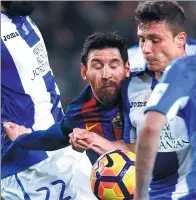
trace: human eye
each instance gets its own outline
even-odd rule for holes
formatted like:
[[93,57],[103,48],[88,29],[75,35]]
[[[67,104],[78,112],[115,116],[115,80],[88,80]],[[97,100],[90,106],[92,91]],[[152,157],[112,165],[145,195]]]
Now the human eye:
[[117,68],[121,65],[121,62],[118,60],[114,60],[116,61],[111,62],[110,66],[112,69],[116,69]]
[[139,40],[140,45],[144,44],[145,40],[143,37],[140,37]]
[[97,70],[102,68],[102,67],[101,63],[93,63],[92,66],[94,69],[98,69]]
[[118,66],[116,64],[112,64],[110,67],[113,69],[116,69]]
[[152,38],[152,43],[154,43],[155,44],[160,42],[161,40],[158,38],[154,38],[153,40]]

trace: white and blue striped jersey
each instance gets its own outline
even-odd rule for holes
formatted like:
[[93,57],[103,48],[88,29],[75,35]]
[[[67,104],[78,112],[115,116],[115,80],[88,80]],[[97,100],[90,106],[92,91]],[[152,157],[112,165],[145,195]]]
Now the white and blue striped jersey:
[[[165,72],[160,82],[155,88],[148,102],[146,111],[156,111],[161,113],[167,116],[168,121],[174,120],[176,115],[180,115],[185,122],[188,132],[189,140],[191,145],[192,153],[192,165],[189,172],[186,180],[186,184],[188,188],[187,194],[179,199],[188,200],[196,199],[196,56],[187,56],[180,59],[176,60],[170,65],[170,69]],[[167,167],[171,167],[172,163]]]
[[[60,94],[51,69],[49,63],[46,48],[42,37],[36,25],[31,21],[29,17],[19,17],[9,18],[3,10],[1,13],[1,118],[2,122],[7,121],[11,121],[34,130],[44,130],[46,129],[56,122],[60,122],[63,117],[63,113],[60,101]],[[29,151],[17,148],[13,144],[10,140],[4,137],[2,128],[1,138],[2,166],[2,172],[1,177],[3,178],[19,172],[49,157],[45,151]]]
[[[188,188],[186,182],[186,175],[190,167],[191,163],[191,156],[190,145],[188,139],[187,133],[186,124],[184,120],[181,115],[177,115],[173,120],[169,121],[162,131],[160,139],[159,149],[156,160],[150,190],[150,199],[163,200],[171,199],[173,200],[188,192]],[[124,114],[125,119],[124,128],[124,134],[123,138],[126,143],[136,143],[137,135],[139,131],[138,128],[142,122],[143,114],[145,108],[148,100],[153,90],[158,82],[157,82],[152,73],[147,70],[145,72],[141,73],[137,76],[125,81],[122,92],[124,109],[125,113]],[[136,46],[129,50],[129,59],[132,72],[139,72],[144,71],[147,67],[146,63],[143,57],[142,51]],[[186,45],[186,50],[187,54],[192,54],[196,53],[196,41],[189,39]],[[190,48],[194,51],[189,51]]]

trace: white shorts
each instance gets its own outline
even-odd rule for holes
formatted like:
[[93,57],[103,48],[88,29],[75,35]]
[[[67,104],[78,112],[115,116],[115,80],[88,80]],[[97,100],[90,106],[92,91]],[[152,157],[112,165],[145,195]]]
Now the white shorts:
[[92,192],[90,186],[90,171],[92,166],[88,158],[85,153],[79,153],[75,151],[70,147],[51,152],[47,152],[49,157],[43,161],[17,174],[8,177],[1,180],[1,195],[7,200],[96,200],[96,198]]

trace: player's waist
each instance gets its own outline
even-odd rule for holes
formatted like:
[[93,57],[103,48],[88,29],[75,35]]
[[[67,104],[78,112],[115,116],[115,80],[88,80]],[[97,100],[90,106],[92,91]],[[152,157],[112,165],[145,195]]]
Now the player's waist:
[[2,179],[6,177],[22,171],[44,160],[49,157],[48,156],[47,153],[44,151],[22,150],[24,149],[17,148],[12,151],[10,149],[10,153],[9,151],[2,157],[1,166],[1,177]]
[[186,176],[185,176],[178,178],[174,176],[168,177],[169,178],[164,180],[151,182],[149,194],[150,194],[150,199],[153,200],[171,200],[173,195],[174,196],[178,198],[175,199],[177,199],[187,194],[188,193],[188,189],[186,181]]
[[161,191],[161,190],[165,191],[169,190],[168,191],[172,190],[173,187],[176,187],[176,185],[181,186],[186,185],[186,174],[184,174],[180,176],[178,172],[174,173],[173,174],[161,179],[157,180],[152,179],[150,186],[151,190],[151,191],[155,192],[156,191]]
[[[63,149],[58,150],[49,152],[44,151],[32,150],[24,150],[20,148],[15,148],[13,147],[3,155],[1,164],[2,164],[1,172],[2,171],[1,177],[2,179],[9,176],[20,172],[30,167],[47,159],[47,162],[49,165],[54,162],[56,163],[58,159],[61,159],[62,155],[64,155],[64,152],[68,152]],[[63,156],[63,160],[65,157],[65,156]]]

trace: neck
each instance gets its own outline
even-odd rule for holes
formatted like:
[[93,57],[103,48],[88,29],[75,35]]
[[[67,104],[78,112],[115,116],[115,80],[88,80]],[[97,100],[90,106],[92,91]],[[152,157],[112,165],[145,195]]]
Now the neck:
[[155,75],[154,73],[156,80],[159,80],[161,77],[163,73],[164,72],[155,72]]

